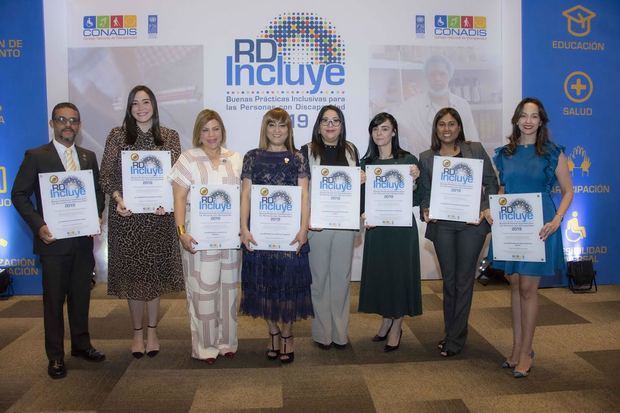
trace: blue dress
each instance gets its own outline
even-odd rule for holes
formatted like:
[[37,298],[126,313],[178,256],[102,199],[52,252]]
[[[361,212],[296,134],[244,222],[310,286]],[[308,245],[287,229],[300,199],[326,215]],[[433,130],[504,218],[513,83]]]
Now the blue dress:
[[[542,193],[543,216],[545,223],[551,221],[556,213],[556,207],[552,199],[551,191],[557,182],[555,172],[560,154],[564,151],[563,147],[550,142],[545,147],[546,154],[540,156],[536,154],[535,145],[519,145],[512,155],[506,155],[503,151],[505,147],[497,148],[493,159],[499,174],[500,185],[505,187],[505,193],[509,194],[520,193]],[[545,242],[546,262],[542,263],[509,261],[493,261],[493,267],[502,270],[507,274],[517,273],[521,275],[540,276],[554,276],[566,273],[566,265],[563,251],[562,236],[559,227]],[[489,252],[489,257],[493,257],[492,248]]]
[[[299,255],[295,252],[255,250],[251,252],[243,247],[242,268],[242,298],[240,306],[241,313],[274,321],[289,322],[313,316],[310,286],[312,282],[308,256],[309,248],[307,242],[301,249]],[[253,149],[244,156],[241,178],[249,178],[253,185],[298,185],[298,178],[309,177],[309,167],[307,159],[299,152],[293,153],[288,151],[274,152],[258,149]]]

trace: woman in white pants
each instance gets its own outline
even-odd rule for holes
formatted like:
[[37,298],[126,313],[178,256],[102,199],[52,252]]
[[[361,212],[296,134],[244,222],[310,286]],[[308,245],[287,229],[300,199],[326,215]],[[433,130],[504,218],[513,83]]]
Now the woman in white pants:
[[191,184],[240,184],[242,161],[241,154],[225,149],[226,134],[223,122],[217,112],[205,108],[197,116],[193,133],[193,148],[183,152],[173,167],[170,174],[174,195],[175,219],[180,242],[185,252],[182,256],[192,335],[192,357],[213,364],[219,355],[232,359],[237,351],[237,299],[240,263],[240,250],[194,250],[195,241],[191,234],[190,210],[186,208]]

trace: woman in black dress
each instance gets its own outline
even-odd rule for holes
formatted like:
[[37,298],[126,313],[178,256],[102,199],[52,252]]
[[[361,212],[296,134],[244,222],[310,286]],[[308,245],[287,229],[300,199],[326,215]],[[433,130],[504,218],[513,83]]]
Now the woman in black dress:
[[[422,314],[420,270],[419,245],[417,226],[414,219],[411,227],[367,227],[365,235],[359,305],[359,312],[380,314],[383,318],[382,323],[373,341],[387,341],[383,351],[389,352],[398,349],[402,332],[402,322],[405,315],[413,316]],[[368,149],[361,161],[362,168],[366,168],[366,176],[370,176],[371,167],[382,165],[401,164],[410,165],[410,174],[414,180],[419,176],[418,161],[416,157],[400,148],[397,123],[393,116],[387,113],[380,113],[371,120],[368,130],[370,135]],[[416,190],[414,190],[412,206],[417,204]]]

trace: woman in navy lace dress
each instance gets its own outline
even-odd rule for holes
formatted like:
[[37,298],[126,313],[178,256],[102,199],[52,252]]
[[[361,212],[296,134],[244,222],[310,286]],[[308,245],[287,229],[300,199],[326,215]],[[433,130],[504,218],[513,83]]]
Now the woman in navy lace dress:
[[[263,118],[260,135],[259,148],[250,151],[244,156],[242,173],[241,216],[241,240],[243,244],[242,291],[241,312],[251,316],[264,318],[267,322],[271,338],[267,353],[269,359],[279,359],[284,363],[291,363],[294,359],[292,326],[294,321],[313,316],[310,285],[311,279],[308,257],[307,235],[309,220],[309,204],[308,193],[309,171],[308,160],[294,147],[293,132],[289,114],[281,108],[276,108],[267,112]],[[300,186],[302,191],[301,202],[301,218],[300,229],[291,245],[297,244],[297,252],[252,250],[256,243],[250,231],[250,206],[252,185],[277,185]]]

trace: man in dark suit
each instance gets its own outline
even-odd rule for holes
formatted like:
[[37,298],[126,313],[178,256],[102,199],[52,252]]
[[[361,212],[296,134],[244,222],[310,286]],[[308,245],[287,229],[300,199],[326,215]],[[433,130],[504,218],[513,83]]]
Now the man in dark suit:
[[[42,276],[45,338],[46,353],[49,360],[48,373],[52,378],[65,378],[66,372],[64,360],[64,329],[63,308],[66,297],[71,337],[71,354],[75,357],[80,357],[90,361],[99,362],[105,360],[105,355],[92,347],[88,330],[88,318],[91,278],[94,267],[93,238],[88,236],[63,239],[55,239],[46,224],[43,214],[38,174],[43,173],[91,169],[93,174],[98,210],[100,218],[104,207],[104,197],[99,184],[99,170],[96,157],[93,152],[76,146],[74,142],[80,128],[80,115],[77,107],[70,103],[66,102],[55,105],[49,124],[54,133],[54,140],[37,148],[27,150],[24,159],[16,176],[11,193],[13,205],[32,230],[34,237],[34,253],[39,255],[43,272]],[[31,196],[34,192],[36,199],[36,208],[31,201]]]

